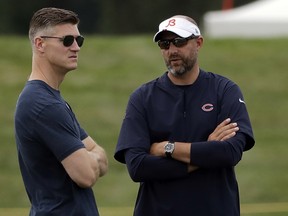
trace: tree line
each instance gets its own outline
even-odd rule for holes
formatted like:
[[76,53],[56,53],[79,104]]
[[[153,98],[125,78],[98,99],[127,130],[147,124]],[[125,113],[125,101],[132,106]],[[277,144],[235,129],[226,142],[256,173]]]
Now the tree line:
[[[196,20],[201,27],[202,17],[205,12],[213,10],[221,10],[224,0],[146,0],[142,1],[132,0],[46,0],[13,0],[9,1],[0,1],[0,34],[27,34],[29,26],[29,22],[32,15],[35,11],[43,7],[59,7],[75,11],[79,16],[81,21],[79,28],[81,32],[88,34],[124,34],[147,33],[154,32],[157,30],[159,22],[173,15],[181,14],[190,16]],[[232,0],[235,7],[240,6],[256,0]]]

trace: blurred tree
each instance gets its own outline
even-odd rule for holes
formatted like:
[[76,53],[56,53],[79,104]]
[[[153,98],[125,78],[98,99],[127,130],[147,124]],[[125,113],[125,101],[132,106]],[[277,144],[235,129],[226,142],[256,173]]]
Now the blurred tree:
[[100,26],[101,25],[97,22],[100,20],[100,12],[101,10],[100,5],[100,1],[102,0],[80,0],[82,1],[76,0],[63,0],[59,1],[55,0],[48,0],[45,6],[50,6],[68,9],[73,11],[77,13],[81,21],[80,23],[79,30],[88,33],[92,33],[99,32]]
[[106,11],[105,15],[108,19],[105,26],[102,26],[104,32],[111,33],[118,33],[122,34],[131,33],[142,33],[154,31],[158,28],[158,23],[164,19],[176,14],[183,14],[191,16],[198,22],[200,22],[201,16],[205,11],[214,7],[215,9],[219,5],[219,1],[214,1],[207,5],[207,1],[199,0],[201,1],[182,0],[177,2],[170,0],[149,0],[143,1],[127,0],[117,1],[107,1],[103,2],[103,8],[110,8]]
[[[17,0],[3,1],[0,2],[0,34],[27,34],[29,26],[29,21],[33,13],[37,10],[43,7],[58,7],[73,10],[80,16],[81,22],[79,27],[80,31],[87,34],[91,33],[106,34],[126,34],[154,32],[158,28],[158,24],[164,19],[176,14],[184,14],[193,17],[201,27],[201,18],[206,11],[213,10],[221,10],[222,6],[223,0],[183,0],[175,2],[174,0],[148,0],[144,1],[128,0],[60,0],[42,0],[38,1],[34,0]],[[232,4],[236,7],[256,0],[234,0]]]
[[[201,26],[203,14],[207,11],[212,10],[221,10],[222,8],[223,0],[183,0],[176,2],[173,0],[148,0],[144,1],[126,0],[119,1],[115,0],[116,1],[102,1],[103,15],[105,22],[101,22],[101,32],[115,34],[139,33],[154,32],[158,28],[158,24],[164,19],[177,14],[182,14],[190,16],[195,19],[197,23]],[[236,7],[256,0],[234,0],[234,6]]]
[[31,0],[27,0],[24,2],[21,0],[13,0],[8,2],[6,1],[1,1],[0,6],[0,18],[1,16],[0,25],[0,33],[19,34],[27,34],[29,26],[29,22],[34,12],[41,8],[46,7],[56,7],[63,8],[75,11],[79,16],[81,20],[79,29],[88,33],[92,33],[97,32],[100,26],[98,23],[100,12],[99,2],[102,0],[84,0],[80,1],[76,0],[63,0],[59,1],[55,0],[43,0],[39,1]]

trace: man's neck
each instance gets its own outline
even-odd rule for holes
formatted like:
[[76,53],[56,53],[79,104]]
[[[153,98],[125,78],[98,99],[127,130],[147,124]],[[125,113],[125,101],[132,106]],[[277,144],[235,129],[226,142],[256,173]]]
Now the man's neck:
[[28,80],[40,80],[44,82],[52,88],[56,90],[59,90],[61,84],[64,78],[64,75],[63,77],[59,77],[59,74],[55,73],[52,72],[54,71],[49,71],[49,69],[47,69],[47,70],[40,67],[32,67],[32,71],[30,75]]
[[196,68],[196,67],[192,70],[188,72],[187,72],[181,76],[177,76],[173,74],[170,72],[168,72],[168,76],[172,83],[174,83],[176,85],[192,85],[197,79],[199,75],[199,71],[200,71],[199,67]]

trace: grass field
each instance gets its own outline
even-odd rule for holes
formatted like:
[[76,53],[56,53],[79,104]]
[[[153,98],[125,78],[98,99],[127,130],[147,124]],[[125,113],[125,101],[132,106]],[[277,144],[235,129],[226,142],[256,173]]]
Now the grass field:
[[[242,211],[241,215],[244,216],[287,216],[288,208],[288,203],[269,203],[268,205],[266,204],[246,204],[242,205]],[[101,216],[128,216],[133,214],[133,207],[103,207],[98,209]],[[19,216],[28,215],[30,209],[26,208],[3,208],[1,209],[0,210],[0,216]]]
[[[288,215],[288,210],[284,207],[288,200],[288,164],[287,160],[288,148],[287,142],[288,138],[287,128],[288,120],[286,112],[288,108],[288,72],[287,51],[288,39],[246,40],[211,40],[207,39],[200,54],[200,62],[201,68],[227,76],[237,83],[243,91],[250,115],[256,139],[256,147],[244,154],[242,161],[236,168],[241,196],[242,211],[244,216],[279,216]],[[79,69],[68,74],[62,86],[62,94],[71,105],[81,124],[107,151],[110,163],[109,173],[94,186],[94,190],[100,211],[103,216],[113,216],[130,215],[134,204],[138,185],[131,181],[124,165],[117,163],[113,158],[114,149],[128,98],[132,91],[143,83],[161,75],[165,69],[159,50],[152,40],[151,36],[143,35],[139,36],[112,37],[87,36],[80,54]],[[31,70],[31,51],[29,42],[27,38],[14,36],[0,36],[0,99],[0,136],[1,140],[0,151],[0,215],[14,216],[27,214],[28,201],[19,171],[13,132],[13,115],[17,98]]]

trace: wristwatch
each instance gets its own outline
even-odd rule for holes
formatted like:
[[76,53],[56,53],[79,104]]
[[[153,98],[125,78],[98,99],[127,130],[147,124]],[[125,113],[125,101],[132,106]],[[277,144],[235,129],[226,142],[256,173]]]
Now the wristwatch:
[[175,142],[168,141],[167,145],[166,143],[164,147],[165,153],[167,158],[172,158],[172,155],[175,148]]

